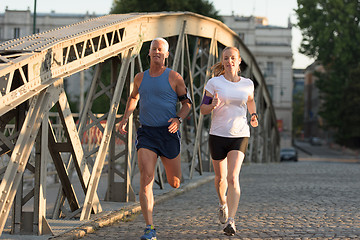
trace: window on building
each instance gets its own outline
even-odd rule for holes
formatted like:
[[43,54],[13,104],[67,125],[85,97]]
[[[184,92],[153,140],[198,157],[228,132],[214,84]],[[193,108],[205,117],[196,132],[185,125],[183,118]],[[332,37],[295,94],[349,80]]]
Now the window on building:
[[274,62],[267,62],[266,74],[269,76],[274,75]]
[[20,28],[14,28],[14,38],[19,38],[20,36]]

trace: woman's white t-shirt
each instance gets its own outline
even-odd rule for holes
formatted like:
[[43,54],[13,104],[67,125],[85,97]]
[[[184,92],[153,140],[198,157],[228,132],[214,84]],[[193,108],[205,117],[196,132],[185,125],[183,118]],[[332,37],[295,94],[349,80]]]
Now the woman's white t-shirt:
[[252,95],[254,91],[254,85],[251,79],[241,77],[239,82],[233,82],[226,80],[224,76],[220,74],[220,76],[211,78],[206,85],[204,89],[214,96],[216,92],[220,101],[220,105],[214,109],[211,123],[210,134],[213,135],[225,137],[250,137],[250,130],[247,121],[247,105],[248,97]]

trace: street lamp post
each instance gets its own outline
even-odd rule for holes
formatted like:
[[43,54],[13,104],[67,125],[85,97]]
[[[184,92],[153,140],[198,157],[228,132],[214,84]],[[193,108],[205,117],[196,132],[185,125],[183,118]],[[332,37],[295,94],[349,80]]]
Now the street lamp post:
[[34,7],[33,22],[33,34],[37,33],[36,32],[36,8],[37,0],[34,0]]

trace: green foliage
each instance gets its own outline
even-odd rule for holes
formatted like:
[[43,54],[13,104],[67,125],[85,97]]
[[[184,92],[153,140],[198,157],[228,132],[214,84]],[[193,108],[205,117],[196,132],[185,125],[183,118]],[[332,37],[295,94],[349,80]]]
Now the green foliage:
[[304,97],[303,92],[299,92],[293,95],[293,111],[292,115],[293,121],[293,135],[299,137],[303,129],[304,123]]
[[343,100],[340,102],[348,106],[344,108],[341,108],[340,115],[342,116],[341,120],[343,123],[340,128],[338,132],[338,136],[339,142],[346,145],[350,147],[359,147],[360,145],[360,100],[360,63],[358,67],[350,72],[350,76],[348,84],[344,90]]
[[320,108],[319,113],[322,118],[326,120],[323,126],[328,129],[339,129],[342,123],[341,121],[341,117],[339,109],[343,94],[343,78],[339,77],[338,75],[334,74],[323,73],[315,72],[315,76],[319,79],[315,82],[317,87],[320,91],[320,96],[321,104]]
[[354,66],[360,58],[360,33],[359,29],[360,13],[360,5],[359,1],[349,0],[298,0],[298,8],[296,11],[298,18],[298,27],[302,30],[303,38],[300,51],[306,55],[313,57],[321,61],[323,65],[334,64],[341,68],[350,65]]
[[110,13],[120,13],[143,12],[151,12],[174,11],[188,11],[196,13],[216,19],[220,19],[218,12],[214,7],[212,3],[207,0],[159,0],[155,1],[141,0],[114,0],[112,8]]
[[354,106],[353,102],[356,97],[356,90],[358,86],[359,78],[357,74],[353,69],[358,69],[358,64],[360,57],[360,2],[352,0],[298,0],[298,8],[296,11],[298,18],[298,26],[301,30],[303,35],[300,51],[306,55],[314,58],[325,67],[325,73],[319,74],[317,83],[320,93],[322,102],[320,114],[325,120],[326,127],[337,130],[336,141],[349,145],[348,139],[360,137],[360,132],[354,131],[349,135],[345,129],[356,128],[355,122],[343,120],[353,118],[357,119],[360,113],[353,111]]
[[[96,114],[101,113],[105,113],[109,111],[111,99],[106,94],[102,94],[97,97],[97,98],[93,100],[91,111]],[[107,61],[105,64],[100,77],[100,81],[101,81],[103,86],[107,86],[110,85],[111,79],[111,62]],[[99,86],[96,92],[98,92],[102,90]]]

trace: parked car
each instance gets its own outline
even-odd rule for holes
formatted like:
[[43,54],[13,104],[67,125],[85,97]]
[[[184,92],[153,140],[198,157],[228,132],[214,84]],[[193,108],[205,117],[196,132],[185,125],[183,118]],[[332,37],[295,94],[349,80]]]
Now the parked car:
[[314,146],[321,146],[322,144],[322,142],[320,138],[316,137],[312,137],[311,139],[310,137],[310,144]]
[[290,148],[284,148],[280,150],[280,161],[298,161],[298,154],[296,149],[292,147]]

